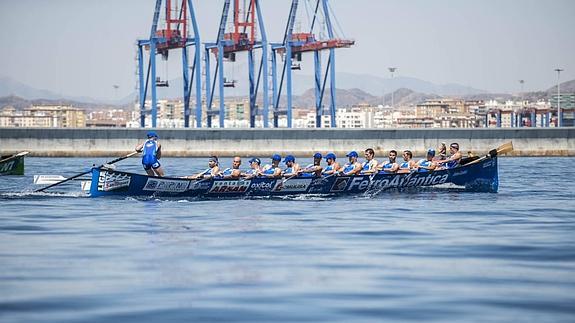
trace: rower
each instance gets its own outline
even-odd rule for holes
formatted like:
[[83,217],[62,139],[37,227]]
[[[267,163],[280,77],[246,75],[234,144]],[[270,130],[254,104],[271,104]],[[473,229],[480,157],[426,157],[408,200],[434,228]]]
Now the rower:
[[297,176],[298,173],[300,169],[300,165],[295,162],[295,157],[292,155],[287,155],[284,160],[285,165],[286,164],[287,168],[280,173],[284,177],[289,177],[289,178]]
[[396,150],[391,150],[389,153],[389,161],[381,165],[381,170],[385,173],[396,173],[400,167],[398,163],[396,162],[397,152]]
[[439,161],[437,162],[439,166],[443,166],[444,169],[449,169],[454,168],[458,166],[462,158],[462,155],[459,150],[459,144],[457,143],[451,143],[449,148],[450,152],[450,157],[445,160]]
[[378,162],[374,158],[374,150],[371,148],[369,148],[365,150],[364,155],[366,160],[363,162],[361,170],[361,174],[367,174],[365,175],[373,174],[377,172],[377,168]]
[[433,171],[437,166],[437,165],[433,160],[433,159],[435,155],[435,151],[432,147],[427,151],[426,158],[421,160],[420,160],[416,166],[417,172],[421,173],[425,173]]
[[408,173],[415,168],[416,164],[416,163],[412,158],[413,156],[411,151],[406,149],[403,153],[403,158],[404,162],[402,162],[399,166],[397,173]]
[[248,179],[255,177],[256,177],[260,174],[261,170],[261,160],[258,158],[252,158],[248,161],[250,165],[250,169],[245,172],[241,174],[241,177]]
[[217,156],[211,156],[209,159],[208,164],[208,168],[205,170],[195,175],[186,177],[184,178],[195,179],[210,179],[215,178],[218,176],[219,172],[219,167],[218,160]]
[[350,176],[357,175],[361,172],[362,168],[362,165],[357,161],[358,157],[358,153],[355,151],[351,151],[345,156],[349,158],[349,162],[344,165],[340,171],[340,174]]
[[326,160],[327,165],[323,171],[322,170],[322,175],[326,176],[330,176],[336,173],[337,173],[340,168],[340,164],[336,162],[336,155],[333,153],[328,153],[325,158]]
[[260,176],[270,178],[276,178],[281,176],[281,169],[279,168],[279,164],[281,161],[281,156],[278,154],[274,154],[272,157],[272,163],[273,164],[264,166],[263,170],[260,174]]
[[160,177],[164,176],[164,172],[158,160],[161,158],[161,145],[158,141],[158,136],[155,132],[151,131],[146,134],[148,139],[144,142],[136,146],[135,150],[139,152],[143,152],[142,157],[142,164],[144,169],[149,176],[156,176]]
[[322,169],[323,169],[321,165],[322,154],[318,152],[313,155],[313,163],[308,165],[304,168],[299,171],[299,175],[303,177],[320,177],[322,173]]
[[220,177],[224,179],[236,179],[240,177],[241,173],[240,169],[239,168],[241,164],[241,157],[237,156],[233,158],[232,164],[232,168],[227,168],[223,171],[220,173]]
[[438,154],[434,157],[434,161],[438,161],[447,159],[446,152],[446,144],[445,142],[441,142],[438,148]]

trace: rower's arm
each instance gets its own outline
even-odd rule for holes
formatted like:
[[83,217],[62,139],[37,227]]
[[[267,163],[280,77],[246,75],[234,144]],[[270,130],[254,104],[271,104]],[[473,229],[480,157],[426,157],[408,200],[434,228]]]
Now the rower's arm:
[[157,159],[161,159],[162,152],[161,149],[161,144],[158,143],[157,149],[156,156]]
[[135,148],[136,151],[141,152],[143,149],[144,143],[139,143],[141,144],[138,144]]

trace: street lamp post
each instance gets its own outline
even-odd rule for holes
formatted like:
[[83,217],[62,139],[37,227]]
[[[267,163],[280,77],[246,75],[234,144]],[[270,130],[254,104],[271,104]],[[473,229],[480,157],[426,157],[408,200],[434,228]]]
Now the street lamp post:
[[558,68],[554,70],[557,72],[557,126],[560,127],[562,126],[561,110],[560,105],[560,73],[564,70]]
[[[391,73],[391,77],[393,83],[394,76],[394,72],[398,69],[395,67],[390,67],[388,69]],[[393,109],[394,105],[394,93],[395,91],[392,86],[391,97],[391,106]]]

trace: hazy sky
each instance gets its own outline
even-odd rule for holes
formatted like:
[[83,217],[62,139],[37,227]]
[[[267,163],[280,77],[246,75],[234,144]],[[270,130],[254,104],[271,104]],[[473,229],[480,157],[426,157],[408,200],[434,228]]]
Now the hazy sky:
[[[525,90],[545,89],[556,83],[555,67],[563,67],[562,81],[575,79],[575,0],[565,0],[330,0],[331,5],[346,36],[356,40],[356,47],[339,51],[337,55],[337,70],[342,72],[365,73],[389,77],[386,67],[396,66],[400,69],[397,75],[414,77],[440,84],[457,83],[491,91],[516,92],[520,89],[518,79],[525,79]],[[114,99],[113,83],[120,85],[119,98],[128,94],[134,89],[136,64],[134,60],[136,38],[148,38],[155,0],[0,0],[0,76],[7,76],[32,86],[71,96],[88,96],[101,99]],[[261,0],[269,40],[278,41],[282,39],[290,4],[290,0]],[[222,5],[220,0],[194,0],[202,41],[213,41],[216,36]],[[179,77],[181,70],[169,67],[169,78]],[[305,0],[301,0],[300,12],[304,13]],[[313,74],[309,68],[305,73]]]

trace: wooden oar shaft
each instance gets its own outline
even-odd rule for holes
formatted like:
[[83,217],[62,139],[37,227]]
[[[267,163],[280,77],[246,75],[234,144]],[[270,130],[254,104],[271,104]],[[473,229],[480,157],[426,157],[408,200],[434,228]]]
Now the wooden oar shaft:
[[[91,169],[89,171],[83,172],[79,174],[69,177],[64,180],[58,182],[36,190],[33,192],[41,192],[47,189],[64,183],[84,175],[90,173]],[[112,164],[130,157],[138,153],[139,152],[135,151],[127,155],[113,160],[105,164],[98,166],[102,167],[107,164]]]

